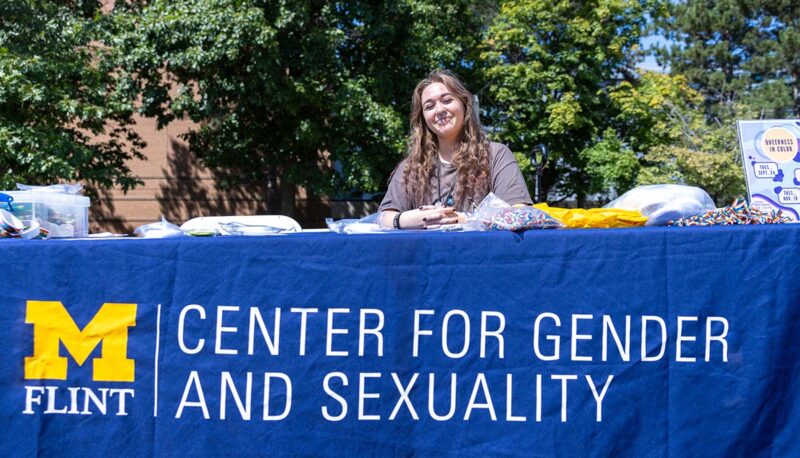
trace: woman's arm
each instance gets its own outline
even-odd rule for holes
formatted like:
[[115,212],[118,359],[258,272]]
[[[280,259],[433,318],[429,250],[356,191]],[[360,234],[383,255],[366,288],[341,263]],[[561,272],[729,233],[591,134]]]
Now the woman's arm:
[[380,216],[380,225],[385,228],[414,229],[434,229],[447,224],[455,224],[460,222],[460,215],[450,207],[443,207],[427,206],[412,210],[401,212],[392,209],[383,211]]

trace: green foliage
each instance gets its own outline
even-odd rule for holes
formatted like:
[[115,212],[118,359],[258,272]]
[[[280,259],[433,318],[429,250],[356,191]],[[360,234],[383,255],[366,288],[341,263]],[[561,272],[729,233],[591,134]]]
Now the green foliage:
[[[527,0],[501,2],[499,13],[486,33],[480,57],[486,89],[482,95],[489,122],[498,138],[510,144],[514,150],[530,151],[537,142],[549,145],[553,160],[544,177],[546,188],[556,187],[562,194],[576,194],[580,202],[586,194],[604,187],[604,178],[591,175],[607,169],[595,162],[591,173],[587,167],[587,160],[608,149],[610,143],[592,150],[594,143],[603,136],[615,116],[608,92],[619,80],[634,81],[636,77],[633,70],[639,55],[639,43],[651,2],[644,0],[597,0],[582,2],[563,0]],[[623,162],[627,163],[630,157],[626,154]]]
[[665,2],[665,15],[659,18],[658,25],[666,37],[674,42],[672,46],[658,50],[661,60],[670,66],[672,73],[685,75],[690,83],[704,98],[704,119],[700,119],[697,112],[683,141],[654,146],[645,157],[646,164],[640,175],[640,182],[649,183],[671,179],[703,187],[722,205],[745,192],[744,180],[734,122],[739,119],[800,117],[800,4],[791,0],[725,0],[712,2],[704,0],[687,0],[682,2]]
[[[728,205],[734,198],[742,196],[745,192],[745,181],[736,131],[735,119],[731,118],[724,122],[704,122],[700,119],[690,124],[691,129],[686,130],[682,139],[676,142],[653,145],[644,157],[644,164],[638,178],[639,184],[674,183],[681,183],[700,187],[706,190],[719,205]],[[744,107],[735,106],[734,110],[742,119],[753,118],[753,113],[746,112]],[[694,115],[699,118],[700,112],[695,110]]]
[[659,18],[658,24],[662,33],[673,42],[671,47],[659,49],[661,61],[668,64],[672,72],[683,74],[706,96],[706,112],[709,117],[727,118],[735,115],[735,106],[744,103],[754,110],[760,118],[800,117],[800,8],[800,3],[794,0],[687,0],[680,2],[665,2],[665,15]]
[[[611,98],[619,113],[615,119],[632,149],[638,153],[641,166],[632,184],[642,184],[681,183],[703,188],[720,204],[726,204],[744,192],[744,179],[733,120],[723,123],[707,123],[703,113],[704,97],[689,86],[687,78],[682,75],[673,75],[645,72],[636,84],[622,83],[611,91]],[[617,190],[626,191],[627,187],[621,186]]]
[[108,68],[100,64],[106,49],[101,45],[103,20],[99,15],[99,2],[85,1],[57,2],[12,0],[0,3],[0,189],[15,189],[14,182],[47,184],[59,181],[78,181],[104,188],[118,185],[127,190],[140,182],[131,173],[126,163],[129,158],[140,157],[139,150],[143,145],[138,136],[129,129],[133,112],[133,102],[118,92]]
[[620,83],[608,92],[616,114],[615,125],[623,137],[627,139],[632,149],[638,152],[643,152],[655,145],[681,143],[705,123],[702,113],[703,96],[691,88],[685,76],[650,72],[645,72],[633,83],[625,81]]
[[435,67],[448,67],[469,77],[468,56],[477,39],[479,19],[468,1],[460,0],[442,4],[428,0],[405,0],[394,2],[349,1],[332,3],[320,1],[156,0],[141,8],[129,8],[114,15],[116,29],[113,46],[120,76],[131,98],[141,95],[141,112],[158,118],[161,126],[176,118],[188,118],[202,125],[186,137],[192,150],[210,167],[233,169],[231,184],[259,180],[277,171],[282,178],[316,192],[329,193],[356,188],[372,191],[385,188],[385,180],[402,156],[411,91],[418,80]]
[[741,164],[736,161],[729,151],[700,151],[672,145],[659,145],[649,151],[646,157],[648,165],[643,167],[638,177],[638,184],[680,183],[699,187],[707,191],[718,205],[726,205],[731,203],[734,198],[742,196],[745,191],[743,172]]
[[593,178],[592,183],[595,187],[589,189],[589,192],[605,192],[610,189],[623,190],[630,189],[635,183],[640,164],[636,153],[624,144],[619,138],[616,131],[609,127],[598,141],[578,154],[585,163],[585,172]]
[[[326,2],[319,0],[135,0],[117,3],[112,14],[101,13],[100,1],[74,0],[68,2],[15,0],[0,3],[0,188],[12,188],[15,181],[42,183],[64,180],[127,189],[137,184],[125,161],[140,156],[141,140],[129,129],[134,111],[157,118],[161,127],[177,119],[192,119],[199,127],[186,135],[191,150],[207,166],[227,173],[220,186],[242,186],[271,177],[323,194],[381,190],[404,151],[411,90],[432,68],[453,69],[480,98],[482,117],[492,137],[510,145],[532,185],[534,175],[526,154],[538,143],[547,145],[552,156],[544,177],[545,188],[582,201],[588,194],[620,192],[639,183],[680,182],[701,186],[722,202],[744,191],[734,121],[747,118],[800,116],[800,4],[792,0],[593,0],[437,1],[423,0]],[[638,48],[649,17],[675,46],[658,51],[671,74],[639,73],[634,69],[643,52]]]

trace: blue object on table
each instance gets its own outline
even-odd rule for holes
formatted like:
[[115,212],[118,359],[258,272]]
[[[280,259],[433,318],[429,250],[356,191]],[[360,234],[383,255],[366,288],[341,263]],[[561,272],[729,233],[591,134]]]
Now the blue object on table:
[[14,198],[8,194],[0,193],[0,205],[1,207],[4,202],[7,206],[9,211],[13,213],[13,208],[11,204],[14,200]]

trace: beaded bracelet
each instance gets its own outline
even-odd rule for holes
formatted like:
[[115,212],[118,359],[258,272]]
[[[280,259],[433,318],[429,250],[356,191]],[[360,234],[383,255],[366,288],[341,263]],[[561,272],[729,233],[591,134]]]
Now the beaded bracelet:
[[398,230],[401,229],[400,222],[400,218],[402,214],[402,212],[397,212],[394,217],[393,220],[393,228]]

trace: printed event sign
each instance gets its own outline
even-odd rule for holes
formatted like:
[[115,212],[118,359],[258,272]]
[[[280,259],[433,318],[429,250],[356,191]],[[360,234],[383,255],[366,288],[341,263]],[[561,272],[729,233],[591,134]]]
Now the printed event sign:
[[756,121],[737,121],[744,168],[751,206],[763,211],[782,210],[784,215],[795,221],[800,220],[800,141],[800,120],[760,120]]

